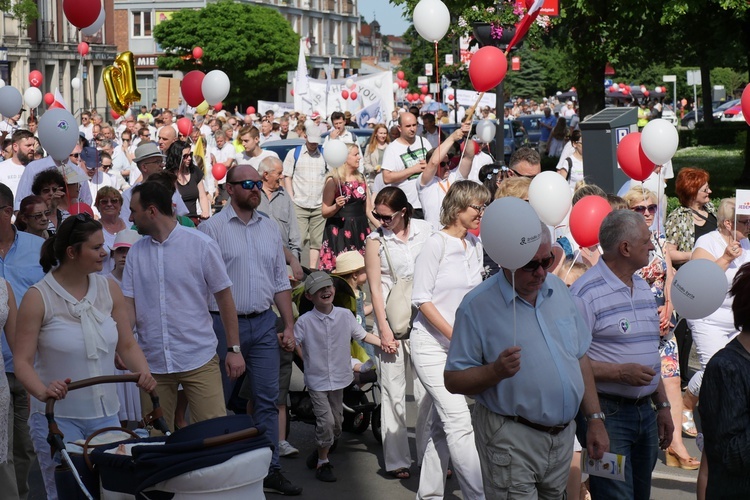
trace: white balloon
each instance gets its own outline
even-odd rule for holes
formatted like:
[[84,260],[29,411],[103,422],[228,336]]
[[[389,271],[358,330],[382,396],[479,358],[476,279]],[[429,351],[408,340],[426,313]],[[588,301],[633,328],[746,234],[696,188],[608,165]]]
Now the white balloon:
[[512,197],[505,197],[492,202],[486,210],[482,220],[480,233],[484,248],[492,259],[501,267],[511,270],[516,270],[531,261],[539,248],[542,237],[542,229],[539,218],[530,204],[518,198]]
[[81,85],[81,80],[78,78],[74,78],[71,80],[71,84],[72,88],[77,90],[80,89]]
[[612,86],[612,88],[616,91],[620,90],[619,89],[619,85],[616,83],[615,82]]
[[19,113],[23,104],[23,99],[19,90],[11,86],[6,86],[0,89],[0,114],[6,117],[12,117]]
[[74,148],[79,138],[79,130],[75,119],[71,113],[64,109],[58,108],[46,110],[39,120],[38,129],[38,136],[42,146],[53,159],[60,161],[66,160]]
[[354,85],[354,80],[350,78],[346,80],[345,85],[347,88],[351,89]]
[[208,73],[205,76],[202,83],[202,91],[205,101],[212,106],[217,104],[226,98],[230,89],[230,82],[228,77],[222,70],[213,70]]
[[414,25],[419,34],[429,42],[438,42],[445,36],[450,26],[450,13],[446,5],[441,0],[421,0],[416,6],[413,13],[413,19]]
[[729,286],[727,278],[724,272],[718,264],[708,259],[697,259],[686,262],[676,273],[673,280],[671,290],[671,299],[675,310],[679,315],[688,319],[700,319],[709,316],[721,306],[725,299]]
[[279,109],[280,109],[278,104],[274,104],[272,107],[272,109],[274,112],[275,113],[279,111]]
[[105,19],[105,11],[104,6],[102,6],[99,14],[96,20],[91,25],[81,29],[81,33],[85,36],[92,36],[96,34],[100,30],[104,23]]
[[324,149],[323,154],[329,168],[337,168],[345,164],[349,153],[349,149],[346,143],[340,140],[329,140]]
[[674,156],[679,144],[679,136],[676,127],[669,122],[663,119],[655,119],[648,122],[641,132],[641,146],[646,157],[657,165],[662,165],[669,161]]
[[489,143],[495,139],[496,130],[496,126],[490,119],[485,119],[478,122],[476,126],[476,134],[481,142],[485,143]]
[[43,96],[41,92],[38,88],[34,87],[29,87],[24,93],[24,101],[27,106],[31,108],[35,108],[41,104]]
[[541,220],[546,224],[551,226],[555,226],[564,220],[571,207],[571,192],[568,181],[556,172],[549,171],[545,171],[535,177],[530,184],[528,192],[528,198],[529,202],[534,209]]
[[425,105],[430,104],[432,102],[432,98],[428,95],[429,96],[425,96],[425,97],[424,101],[423,101]]
[[394,82],[393,85],[393,91],[396,92],[400,89],[400,85],[398,83]]

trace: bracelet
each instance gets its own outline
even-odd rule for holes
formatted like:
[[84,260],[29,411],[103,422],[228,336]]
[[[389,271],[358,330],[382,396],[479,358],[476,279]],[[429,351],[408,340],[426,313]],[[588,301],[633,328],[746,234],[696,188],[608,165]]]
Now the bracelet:
[[657,411],[664,409],[670,409],[671,411],[671,404],[667,401],[666,401],[659,403],[655,403],[655,408],[656,406]]

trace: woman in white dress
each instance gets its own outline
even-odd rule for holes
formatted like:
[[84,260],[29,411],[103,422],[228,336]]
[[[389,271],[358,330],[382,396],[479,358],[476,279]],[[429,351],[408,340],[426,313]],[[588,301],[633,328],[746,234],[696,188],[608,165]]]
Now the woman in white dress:
[[[5,335],[9,346],[13,350],[15,346],[15,335],[17,308],[16,303],[12,289],[9,283],[0,277],[0,328],[4,329]],[[10,394],[2,357],[0,355],[0,463],[6,463],[8,459],[8,422],[10,402]]]

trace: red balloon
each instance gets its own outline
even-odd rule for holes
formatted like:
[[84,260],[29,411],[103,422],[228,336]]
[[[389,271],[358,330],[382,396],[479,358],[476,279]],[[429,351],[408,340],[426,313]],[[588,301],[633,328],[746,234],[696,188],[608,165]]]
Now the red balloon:
[[398,71],[397,73],[397,77],[399,80],[403,80],[405,76],[404,72],[402,71]]
[[423,102],[424,102],[424,101],[426,97],[426,95],[425,94],[421,94],[420,96],[419,94],[419,100]]
[[507,60],[505,55],[499,48],[491,46],[484,46],[477,51],[471,58],[471,64],[469,68],[469,74],[472,84],[477,92],[485,92],[494,88],[503,80],[507,72]]
[[358,95],[357,92],[352,91],[350,94],[350,99],[352,100],[356,100]]
[[248,106],[246,110],[246,114],[254,114],[256,111],[256,109],[252,106]]
[[613,85],[609,87],[609,92],[615,92],[616,90],[614,86],[615,85]]
[[184,117],[178,119],[176,123],[179,133],[184,136],[189,136],[192,130],[192,124],[191,119]]
[[341,95],[341,97],[345,100],[349,98],[349,91],[347,90],[342,90]]
[[408,85],[408,84],[405,80],[401,80],[399,83],[399,84],[402,89],[406,89]]
[[644,90],[643,93],[645,97],[649,97],[650,93],[650,91],[646,90]]
[[425,85],[424,85],[420,87],[420,90],[422,94],[427,94],[429,91],[428,87]]
[[187,104],[193,107],[197,107],[205,100],[203,95],[201,86],[205,75],[202,71],[194,70],[186,74],[182,80],[181,87],[182,96]]
[[654,163],[647,158],[641,147],[641,132],[634,132],[627,135],[621,139],[617,149],[617,160],[624,173],[632,179],[636,181],[643,181],[649,177],[654,170]]
[[454,99],[454,95],[453,94],[449,94],[451,95],[448,95],[448,100],[452,100],[451,101]]
[[750,125],[750,85],[747,85],[743,91],[741,98],[741,107],[745,121]]
[[223,108],[223,104],[224,103],[220,102],[213,106],[213,107],[216,112],[221,111]]
[[80,42],[77,47],[77,52],[82,56],[80,57],[84,57],[88,54],[90,49],[88,44],[85,42]]
[[192,55],[194,59],[201,59],[203,55],[203,50],[201,47],[197,46],[192,49]]
[[590,247],[599,243],[599,231],[601,224],[604,219],[612,210],[607,199],[594,195],[590,195],[584,197],[575,204],[572,209],[570,214],[569,225],[571,234],[580,247]]
[[28,78],[30,83],[33,87],[37,87],[37,88],[41,86],[43,80],[43,76],[41,72],[37,70],[32,70],[29,74]]
[[110,110],[110,114],[113,119],[115,120],[119,119],[120,115],[113,110]]
[[290,92],[293,97],[295,94],[294,88],[293,90],[292,88]]
[[82,29],[92,25],[97,19],[102,9],[101,0],[63,0],[63,10],[66,17],[70,23],[79,29]]
[[46,93],[44,96],[44,101],[47,106],[48,106],[52,105],[55,99],[53,94],[51,93]]
[[227,170],[225,165],[221,163],[217,163],[213,165],[212,170],[212,174],[217,181],[222,179],[226,176]]
[[90,205],[80,202],[78,202],[73,204],[68,208],[70,215],[77,215],[81,213],[86,213],[93,217],[96,216],[95,215]]

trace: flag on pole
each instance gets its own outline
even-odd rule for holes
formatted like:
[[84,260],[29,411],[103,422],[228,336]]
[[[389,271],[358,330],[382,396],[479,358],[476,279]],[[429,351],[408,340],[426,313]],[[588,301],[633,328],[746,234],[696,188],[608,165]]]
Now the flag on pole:
[[750,190],[742,190],[738,189],[736,192],[736,215],[750,215]]
[[538,16],[541,8],[545,0],[517,0],[520,4],[528,9],[526,14],[516,25],[516,33],[507,47],[505,52],[506,56],[517,42],[518,43],[526,34],[529,30],[531,26]]
[[295,95],[306,95],[308,92],[308,78],[305,54],[306,40],[301,38],[300,42],[298,64],[294,82],[294,87]]
[[55,88],[54,95],[54,102],[47,109],[61,108],[69,111],[67,104],[63,97],[60,93],[58,88]]

